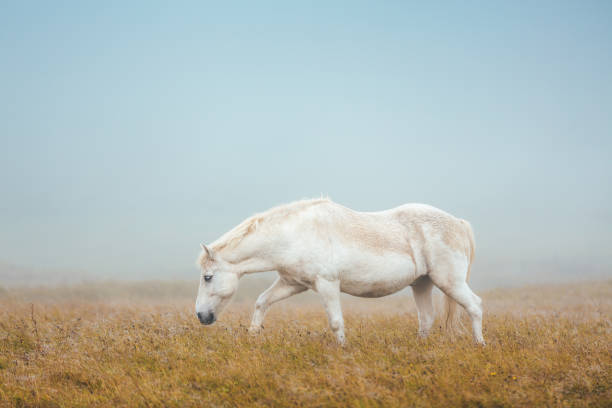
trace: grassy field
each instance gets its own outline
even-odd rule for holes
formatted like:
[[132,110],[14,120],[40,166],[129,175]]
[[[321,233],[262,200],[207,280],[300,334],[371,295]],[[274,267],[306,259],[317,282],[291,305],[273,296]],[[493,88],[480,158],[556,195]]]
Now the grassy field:
[[162,283],[86,285],[67,288],[5,290],[0,296],[0,404],[8,406],[413,406],[612,406],[612,281],[604,282],[481,292],[485,307],[485,348],[475,346],[467,332],[450,337],[438,328],[426,341],[416,337],[417,321],[412,298],[402,295],[374,301],[344,298],[348,345],[343,348],[336,345],[321,307],[308,296],[273,306],[266,319],[264,332],[256,338],[246,334],[251,312],[250,296],[241,296],[222,317],[220,323],[206,328],[198,323],[193,312],[194,285]]

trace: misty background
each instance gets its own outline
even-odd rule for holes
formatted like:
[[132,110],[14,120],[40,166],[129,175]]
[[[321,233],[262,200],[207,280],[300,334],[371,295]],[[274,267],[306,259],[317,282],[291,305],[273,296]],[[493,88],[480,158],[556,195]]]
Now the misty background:
[[2,2],[0,14],[0,285],[58,283],[111,279],[198,280],[195,264],[200,242],[210,242],[252,214],[286,202],[324,195],[355,210],[377,211],[409,202],[429,203],[473,223],[477,249],[472,279],[476,288],[612,277],[612,160],[612,3],[604,1],[481,2],[412,4],[401,2],[278,3],[134,2],[83,3],[79,2]]

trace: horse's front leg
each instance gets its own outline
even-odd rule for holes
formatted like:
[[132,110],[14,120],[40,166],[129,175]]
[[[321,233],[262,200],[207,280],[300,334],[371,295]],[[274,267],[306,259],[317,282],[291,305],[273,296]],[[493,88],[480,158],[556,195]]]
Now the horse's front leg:
[[288,282],[279,277],[270,287],[259,296],[255,304],[255,308],[249,332],[254,333],[258,332],[261,328],[265,314],[268,308],[274,303],[306,290],[307,288],[301,285]]
[[321,296],[327,313],[331,329],[334,332],[339,343],[343,345],[345,344],[344,324],[340,300],[340,294],[339,281],[330,281],[320,278],[316,282],[315,286],[317,291]]

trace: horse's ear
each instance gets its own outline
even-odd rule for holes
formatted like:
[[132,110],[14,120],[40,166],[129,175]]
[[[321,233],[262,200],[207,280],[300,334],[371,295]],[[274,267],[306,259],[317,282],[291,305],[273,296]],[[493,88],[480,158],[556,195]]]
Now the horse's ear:
[[208,258],[212,259],[214,258],[212,249],[211,249],[208,247],[203,243],[200,244],[200,245],[202,249],[206,252]]

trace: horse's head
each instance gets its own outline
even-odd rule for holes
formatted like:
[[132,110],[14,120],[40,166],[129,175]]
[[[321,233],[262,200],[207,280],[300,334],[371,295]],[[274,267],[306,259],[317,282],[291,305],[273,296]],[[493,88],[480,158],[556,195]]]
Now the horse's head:
[[202,250],[198,262],[201,272],[200,283],[195,306],[195,310],[199,320],[203,324],[209,325],[215,322],[222,310],[228,303],[238,286],[239,276],[221,257],[210,249],[206,245],[202,244]]

